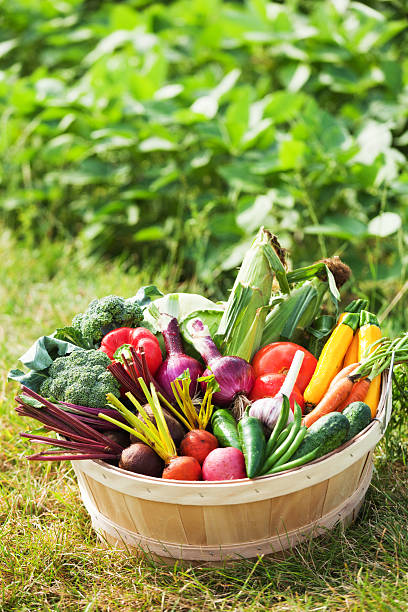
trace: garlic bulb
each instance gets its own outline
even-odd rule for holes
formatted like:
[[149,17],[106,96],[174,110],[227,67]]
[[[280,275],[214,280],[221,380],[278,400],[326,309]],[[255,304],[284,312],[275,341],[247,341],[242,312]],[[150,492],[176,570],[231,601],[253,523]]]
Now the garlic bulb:
[[[268,397],[259,399],[252,403],[249,412],[250,416],[254,416],[264,424],[268,429],[272,430],[277,422],[281,412],[282,405],[282,401],[279,401],[276,396],[274,397]],[[293,414],[290,409],[287,424],[293,421]]]

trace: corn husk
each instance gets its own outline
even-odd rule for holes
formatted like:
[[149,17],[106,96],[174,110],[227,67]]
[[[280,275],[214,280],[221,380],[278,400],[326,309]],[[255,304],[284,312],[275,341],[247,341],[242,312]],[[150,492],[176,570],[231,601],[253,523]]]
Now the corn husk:
[[340,296],[338,290],[350,276],[350,269],[337,257],[333,257],[302,268],[295,269],[287,274],[288,281],[297,283],[292,289],[289,295],[281,294],[272,299],[272,308],[266,318],[261,343],[262,345],[281,340],[297,340],[298,330],[304,330],[308,328],[319,313],[323,301],[328,293],[337,313],[337,309]]
[[295,286],[289,295],[284,296],[272,309],[266,318],[263,333],[261,339],[261,345],[263,346],[275,341],[292,339],[295,334],[296,330],[300,328],[304,329],[311,324],[318,312],[328,288],[328,284],[316,278],[311,281],[306,281]]
[[284,265],[284,255],[276,237],[262,227],[245,256],[235,282],[217,331],[216,338],[224,355],[235,355],[250,361],[260,345],[267,314],[270,308],[270,301],[274,277],[276,277],[283,294],[289,293],[289,286]]

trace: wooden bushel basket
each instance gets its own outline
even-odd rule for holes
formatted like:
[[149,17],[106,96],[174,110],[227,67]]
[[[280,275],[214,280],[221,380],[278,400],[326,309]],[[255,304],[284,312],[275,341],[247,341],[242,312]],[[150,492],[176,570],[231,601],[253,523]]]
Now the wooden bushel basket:
[[307,538],[314,537],[342,522],[347,525],[355,519],[362,504],[372,476],[374,448],[383,435],[390,419],[392,406],[391,387],[391,373],[383,376],[382,392],[377,416],[363,432],[325,457],[284,473],[250,479],[216,482],[169,481],[145,476],[138,476],[100,461],[74,461],[73,465],[77,476],[83,502],[92,519],[92,525],[102,540],[113,546],[138,549],[161,557],[191,561],[217,562],[229,559],[250,558],[273,553],[293,546]]

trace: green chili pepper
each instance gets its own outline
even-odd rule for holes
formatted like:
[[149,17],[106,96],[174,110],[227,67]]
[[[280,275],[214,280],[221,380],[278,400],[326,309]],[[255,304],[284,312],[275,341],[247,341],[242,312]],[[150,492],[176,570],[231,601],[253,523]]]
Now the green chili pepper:
[[259,472],[263,464],[266,444],[263,429],[260,421],[255,417],[249,416],[248,409],[238,424],[238,432],[243,454],[244,454],[246,468],[248,477],[251,478],[255,477]]
[[211,421],[213,432],[221,447],[234,447],[242,451],[237,429],[237,424],[232,414],[226,409],[217,409],[213,414]]
[[267,475],[273,474],[295,468],[300,466],[313,460],[319,456],[320,446],[307,454],[303,456],[284,464],[278,466],[276,465],[269,470],[266,474]]
[[302,412],[300,407],[295,401],[294,418],[294,423],[290,430],[289,434],[286,438],[267,459],[262,469],[261,473],[262,475],[269,472],[269,471],[276,463],[280,459],[282,455],[284,455],[291,445],[300,429],[301,425]]
[[283,396],[283,400],[281,409],[280,414],[278,419],[267,443],[266,450],[266,457],[271,453],[278,438],[280,434],[285,427],[287,423],[290,408],[290,404],[289,400],[287,396]]

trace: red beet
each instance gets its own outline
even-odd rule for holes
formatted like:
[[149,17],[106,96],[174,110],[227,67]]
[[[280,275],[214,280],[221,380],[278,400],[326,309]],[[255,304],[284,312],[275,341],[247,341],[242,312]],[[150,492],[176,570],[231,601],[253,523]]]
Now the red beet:
[[141,443],[135,443],[124,449],[122,452],[119,464],[120,468],[133,472],[154,477],[160,477],[164,463],[161,458],[157,455],[155,451],[145,444]]
[[199,463],[195,458],[185,456],[181,457],[178,456],[171,458],[162,475],[162,479],[181,480],[197,481],[202,479],[201,467]]
[[208,431],[200,429],[189,431],[184,437],[180,446],[180,451],[182,455],[196,458],[198,462],[202,465],[205,459],[210,452],[219,446],[216,437]]

